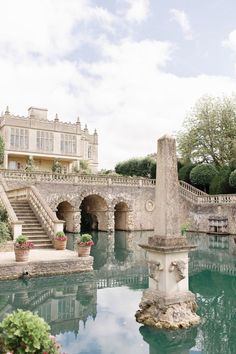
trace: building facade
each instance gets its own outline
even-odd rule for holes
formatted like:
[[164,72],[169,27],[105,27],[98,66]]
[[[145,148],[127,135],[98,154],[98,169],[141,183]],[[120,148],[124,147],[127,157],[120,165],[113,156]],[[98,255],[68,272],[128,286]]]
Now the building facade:
[[30,107],[28,111],[28,116],[26,117],[11,115],[7,107],[5,113],[0,116],[0,133],[5,141],[4,169],[24,169],[31,168],[42,171],[52,171],[53,165],[60,166],[61,172],[71,173],[79,170],[81,161],[86,161],[91,171],[96,173],[98,165],[98,136],[96,130],[90,135],[86,125],[83,130],[78,117],[77,123],[71,123],[61,122],[56,114],[54,121],[47,118],[47,109],[42,108]]

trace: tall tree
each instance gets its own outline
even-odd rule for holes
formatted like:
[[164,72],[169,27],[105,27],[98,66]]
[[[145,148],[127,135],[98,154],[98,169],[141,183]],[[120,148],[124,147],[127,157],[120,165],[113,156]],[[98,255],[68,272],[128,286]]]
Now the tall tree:
[[201,162],[213,163],[217,166],[222,166],[229,163],[232,159],[236,159],[236,96],[219,98],[205,96],[200,99],[184,121],[184,130],[180,132],[177,139],[178,143],[178,148],[182,158],[186,161],[190,161],[194,163],[203,163]]

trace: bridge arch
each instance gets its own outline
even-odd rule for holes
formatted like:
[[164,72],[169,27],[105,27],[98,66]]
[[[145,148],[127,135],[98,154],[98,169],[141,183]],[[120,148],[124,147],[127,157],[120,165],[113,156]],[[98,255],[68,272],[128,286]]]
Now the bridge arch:
[[129,231],[133,229],[133,209],[131,201],[127,199],[122,197],[119,197],[112,200],[112,207],[114,211],[114,229],[116,230]]
[[80,207],[81,213],[81,232],[96,230],[99,231],[108,231],[108,205],[106,200],[104,196],[99,193],[95,192],[96,193],[89,194],[82,196],[81,201]]
[[74,195],[67,194],[61,195],[54,195],[49,202],[49,204],[52,209],[55,213],[58,219],[61,220],[65,221],[64,227],[64,231],[71,232],[79,232],[77,218],[79,217],[77,203]]

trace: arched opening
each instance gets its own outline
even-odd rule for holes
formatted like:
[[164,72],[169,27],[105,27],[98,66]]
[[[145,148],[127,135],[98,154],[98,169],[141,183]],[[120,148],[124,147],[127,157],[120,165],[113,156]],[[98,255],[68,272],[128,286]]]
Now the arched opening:
[[108,219],[107,212],[108,208],[106,203],[104,199],[101,197],[97,195],[90,195],[86,197],[85,197],[82,202],[80,207],[81,211],[81,232],[87,232],[96,230],[97,231],[107,231],[108,225]]
[[119,203],[115,205],[115,214],[114,212],[115,218],[115,230],[119,230],[126,231],[128,230],[128,214],[129,210],[128,205],[124,202],[119,202]]
[[66,201],[64,201],[58,204],[57,209],[56,214],[59,220],[64,220],[65,222],[64,227],[64,231],[70,232],[74,232],[74,210],[73,206],[68,202]]

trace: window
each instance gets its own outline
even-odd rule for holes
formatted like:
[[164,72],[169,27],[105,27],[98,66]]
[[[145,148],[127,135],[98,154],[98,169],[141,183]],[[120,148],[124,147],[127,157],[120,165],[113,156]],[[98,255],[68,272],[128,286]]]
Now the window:
[[91,159],[92,157],[92,146],[89,146],[88,149],[88,159]]
[[16,128],[11,128],[10,141],[10,147],[14,149],[21,150],[27,150],[29,146],[29,134],[28,129]]
[[37,150],[48,152],[52,152],[54,147],[54,136],[52,132],[42,131],[37,131]]
[[76,137],[75,135],[67,134],[61,134],[61,153],[67,154],[71,154],[75,155],[76,153]]

